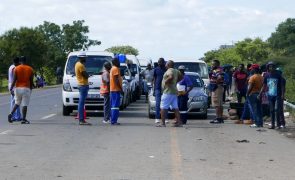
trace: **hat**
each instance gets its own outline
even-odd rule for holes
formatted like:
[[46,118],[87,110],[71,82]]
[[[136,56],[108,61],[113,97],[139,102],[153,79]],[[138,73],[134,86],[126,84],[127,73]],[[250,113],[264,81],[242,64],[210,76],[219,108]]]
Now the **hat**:
[[272,61],[271,61],[267,63],[267,66],[271,65],[275,65],[276,64]]
[[248,69],[252,70],[255,69],[259,69],[261,67],[257,64],[252,64],[250,68]]
[[82,57],[87,57],[86,53],[84,52],[79,52],[77,56],[77,57],[84,58]]
[[178,70],[185,70],[186,69],[184,65],[180,65],[178,68]]

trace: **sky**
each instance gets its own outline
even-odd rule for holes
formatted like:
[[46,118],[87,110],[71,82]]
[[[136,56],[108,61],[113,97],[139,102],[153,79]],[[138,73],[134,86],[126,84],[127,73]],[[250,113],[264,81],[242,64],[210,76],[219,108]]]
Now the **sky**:
[[140,58],[150,58],[156,61],[159,57],[170,58],[183,58],[198,59],[204,56],[207,51],[218,49],[220,45],[229,45],[247,38],[254,38],[259,37],[265,40],[274,32],[278,24],[289,18],[295,18],[295,1],[289,0],[189,0],[1,0],[0,7],[0,35],[13,28],[18,28],[22,26],[29,27],[34,27],[39,25],[46,21],[52,22],[59,25],[66,24],[70,24],[75,20],[85,20],[85,25],[89,26],[90,33],[88,35],[90,39],[100,40],[103,43],[99,46],[91,47],[90,50],[104,50],[112,46],[121,45],[130,45],[138,49]]

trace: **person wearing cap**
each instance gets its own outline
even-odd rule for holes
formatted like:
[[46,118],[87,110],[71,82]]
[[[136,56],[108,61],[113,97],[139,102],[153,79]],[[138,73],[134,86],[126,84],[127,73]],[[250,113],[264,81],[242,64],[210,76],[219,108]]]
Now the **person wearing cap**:
[[250,68],[249,69],[253,75],[249,78],[248,85],[247,93],[246,94],[247,100],[249,100],[249,105],[251,110],[252,108],[254,124],[253,124],[249,127],[255,127],[253,128],[259,127],[263,127],[262,110],[261,101],[257,98],[261,89],[263,85],[263,78],[260,74],[260,66],[257,64],[252,64]]
[[[9,67],[8,72],[8,90],[10,90],[14,77],[14,69],[20,64],[19,59],[19,57],[15,57],[13,60],[13,64]],[[21,117],[20,108],[18,107],[15,112],[12,117],[12,121],[20,121],[21,119]],[[15,104],[14,87],[13,90],[11,94],[11,103],[10,110],[11,112]]]
[[[33,70],[30,66],[25,63],[27,63],[25,55],[20,58],[20,65],[15,68],[14,71],[14,77],[10,89],[11,94],[15,94],[15,104],[11,112],[8,116],[8,120],[11,124],[13,122],[12,119],[13,115],[18,108],[22,105],[22,118],[21,123],[24,124],[30,124],[30,123],[26,118],[27,112],[27,108],[29,104],[32,88],[33,90]],[[15,88],[14,93],[13,90],[14,86]]]
[[79,92],[79,98],[78,111],[79,121],[79,125],[91,125],[91,123],[85,121],[84,113],[85,101],[88,94],[89,88],[88,80],[89,76],[86,70],[85,65],[86,61],[86,57],[87,57],[85,52],[79,52],[79,53],[77,56],[78,60],[76,64],[75,65],[75,73],[78,84]]
[[148,98],[148,93],[151,87],[148,87],[148,84],[152,84],[153,80],[154,69],[153,71],[151,64],[152,63],[148,63],[147,66],[147,68],[141,72],[142,77],[143,75],[144,83],[143,81],[144,88],[144,92],[146,96],[146,101],[144,102],[147,102]]
[[188,94],[189,96],[189,92],[193,89],[193,85],[190,79],[186,74],[185,76],[185,66],[182,65],[178,67],[178,69],[182,75],[182,79],[177,83],[178,97],[178,105],[180,113],[180,118],[182,122],[182,124],[186,124],[187,122],[187,109],[188,111],[187,103],[189,99]]
[[119,112],[120,100],[120,96],[123,90],[122,85],[122,78],[120,74],[120,68],[119,70],[120,64],[120,62],[118,58],[114,58],[112,61],[112,67],[110,71],[110,86],[111,104],[111,125],[120,125],[120,123],[118,123]]
[[104,118],[103,123],[108,123],[110,122],[111,112],[110,95],[110,71],[112,67],[111,63],[109,62],[105,62],[104,65],[104,70],[102,74],[101,79],[100,93],[104,98]]
[[269,73],[265,76],[263,84],[263,86],[260,91],[258,98],[259,100],[261,97],[261,95],[263,91],[267,88],[267,95],[269,103],[271,118],[271,125],[270,129],[275,129],[275,121],[277,124],[277,128],[280,129],[281,127],[280,115],[279,110],[277,107],[278,104],[281,104],[281,101],[283,101],[285,94],[285,92],[283,84],[282,76],[276,71],[274,62],[269,62],[267,65],[267,69]]

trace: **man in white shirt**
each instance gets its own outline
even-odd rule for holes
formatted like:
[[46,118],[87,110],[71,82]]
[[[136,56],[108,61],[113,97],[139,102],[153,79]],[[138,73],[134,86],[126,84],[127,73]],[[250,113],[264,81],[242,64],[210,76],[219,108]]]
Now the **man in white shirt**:
[[143,75],[144,81],[143,85],[144,87],[144,92],[146,96],[146,103],[148,99],[148,93],[149,91],[152,87],[154,71],[152,68],[151,64],[149,63],[148,62],[147,68],[141,72],[142,77]]
[[[13,64],[9,67],[8,74],[8,89],[10,90],[13,80],[14,76],[14,71],[15,67],[19,65],[20,64],[19,59],[19,57],[15,57],[13,60]],[[19,106],[13,115],[12,118],[13,121],[19,121],[21,120],[21,116],[20,109]],[[11,112],[15,104],[14,94],[11,94],[11,103],[10,110]],[[12,92],[14,92],[13,90]]]

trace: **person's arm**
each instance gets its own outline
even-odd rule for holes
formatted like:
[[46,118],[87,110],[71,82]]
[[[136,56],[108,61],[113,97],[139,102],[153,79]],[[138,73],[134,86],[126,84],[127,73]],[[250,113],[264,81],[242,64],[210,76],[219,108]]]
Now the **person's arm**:
[[253,83],[249,81],[247,91],[246,96],[249,96],[251,91],[252,91],[253,87]]
[[14,92],[12,91],[15,85],[17,80],[17,76],[15,72],[14,70],[14,72],[13,81],[11,85],[10,90],[11,94],[14,95]]
[[120,82],[119,75],[115,75],[114,78],[114,79],[116,83],[119,87],[121,91],[123,90],[122,85]]

